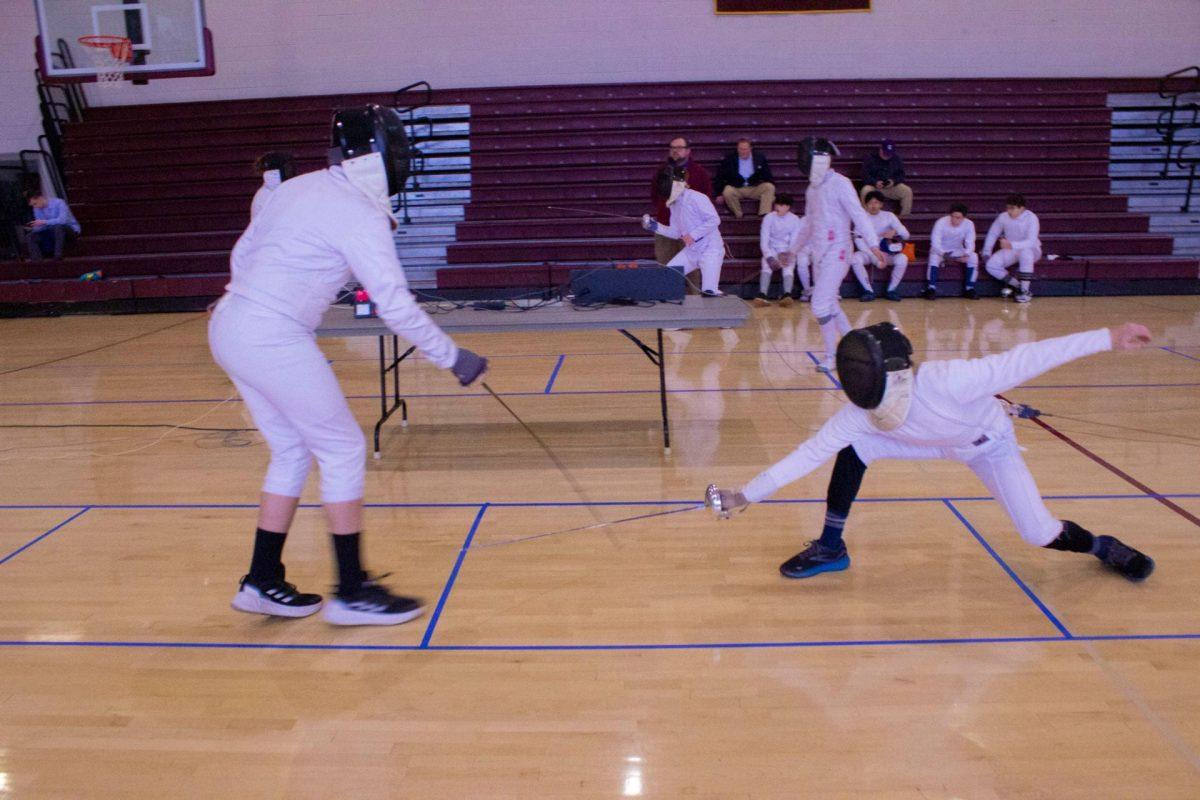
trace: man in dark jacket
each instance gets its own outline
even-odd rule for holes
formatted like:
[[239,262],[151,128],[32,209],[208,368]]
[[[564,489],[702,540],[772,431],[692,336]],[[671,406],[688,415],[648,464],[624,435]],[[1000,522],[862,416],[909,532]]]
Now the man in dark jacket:
[[741,201],[745,199],[758,200],[758,216],[764,216],[772,211],[775,197],[774,179],[765,155],[754,152],[749,138],[741,138],[737,142],[735,151],[729,153],[722,159],[717,175],[715,189],[718,194],[717,203],[724,202],[737,219],[743,216]]
[[860,197],[864,203],[868,193],[875,191],[882,193],[886,198],[898,201],[901,207],[899,216],[906,216],[911,212],[913,197],[912,189],[905,183],[905,172],[903,163],[891,139],[886,139],[881,142],[877,151],[870,153],[863,160],[863,185],[860,191]]
[[[686,180],[688,187],[712,198],[712,180],[707,170],[699,163],[691,160],[690,142],[686,137],[678,136],[669,141],[667,165],[684,167]],[[681,240],[655,234],[654,240],[656,261],[660,264],[665,265],[682,250],[684,245]],[[670,224],[670,212],[666,204],[667,196],[659,194],[656,178],[662,168],[661,164],[655,167],[651,183],[651,197],[655,207],[655,220],[665,226]]]

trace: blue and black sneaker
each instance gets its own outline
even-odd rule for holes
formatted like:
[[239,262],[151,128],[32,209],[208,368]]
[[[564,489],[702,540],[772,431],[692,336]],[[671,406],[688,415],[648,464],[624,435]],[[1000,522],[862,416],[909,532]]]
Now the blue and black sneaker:
[[794,579],[807,578],[824,572],[841,571],[848,569],[850,565],[850,559],[843,543],[838,549],[825,547],[817,540],[810,542],[808,547],[779,566],[780,571],[783,576]]

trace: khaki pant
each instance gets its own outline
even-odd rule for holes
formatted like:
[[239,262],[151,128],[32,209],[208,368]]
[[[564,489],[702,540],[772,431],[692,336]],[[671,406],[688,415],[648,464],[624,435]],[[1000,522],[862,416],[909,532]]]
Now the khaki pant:
[[901,204],[900,216],[905,216],[911,213],[913,198],[913,192],[907,184],[901,183],[878,190],[874,185],[868,184],[864,185],[860,191],[860,199],[865,203],[866,195],[872,191],[879,191],[886,198],[897,201]]
[[741,206],[741,199],[757,199],[759,204],[758,212],[759,216],[764,216],[772,211],[775,197],[775,187],[773,183],[765,182],[755,186],[740,187],[726,186],[721,194],[730,210],[738,219],[744,215]]
[[656,234],[654,237],[655,259],[659,264],[665,266],[684,248],[684,241]]

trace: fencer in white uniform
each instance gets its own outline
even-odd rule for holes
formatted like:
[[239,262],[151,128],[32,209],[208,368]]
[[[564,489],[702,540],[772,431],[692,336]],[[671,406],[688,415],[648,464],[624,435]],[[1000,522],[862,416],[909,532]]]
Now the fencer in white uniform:
[[954,262],[964,264],[966,271],[963,296],[969,299],[977,299],[976,283],[979,261],[976,251],[976,231],[974,223],[966,216],[968,209],[964,203],[952,203],[949,214],[938,219],[932,230],[927,271],[927,286],[921,296],[932,301],[937,295],[938,272],[943,263]]
[[807,254],[804,259],[805,263],[800,265],[800,240],[807,241],[807,219],[792,213],[793,197],[788,194],[779,194],[774,200],[772,212],[764,216],[760,228],[760,247],[762,256],[760,267],[760,291],[753,304],[761,307],[769,305],[768,294],[773,272],[781,272],[782,292],[779,302],[781,306],[790,306],[795,301],[792,294],[797,271],[799,270],[803,293],[802,300],[811,297],[811,283]]
[[[1040,222],[1037,216],[1026,208],[1025,196],[1013,193],[1006,198],[1006,210],[997,216],[988,231],[983,248],[983,256],[986,261],[985,267],[988,273],[1004,284],[1001,293],[1005,298],[1016,292],[1016,302],[1027,303],[1032,299],[1031,288],[1035,264],[1042,256],[1042,248],[1040,240]],[[1008,269],[1017,264],[1017,273],[1015,277],[1009,274]],[[1001,248],[992,253],[998,243]]]
[[834,366],[834,356],[839,338],[850,330],[850,324],[840,305],[840,288],[849,268],[853,248],[851,228],[862,237],[869,250],[882,262],[883,254],[879,249],[878,237],[849,179],[832,169],[832,156],[840,154],[835,145],[827,139],[808,137],[798,145],[797,161],[802,173],[809,177],[806,199],[805,217],[808,222],[808,240],[799,242],[801,249],[808,248],[812,254],[813,274],[812,311],[818,322],[825,346],[826,356],[817,366],[818,371],[832,373]]
[[297,168],[294,157],[291,153],[281,152],[268,152],[256,160],[255,167],[262,179],[262,183],[253,197],[251,207],[251,219],[255,217],[270,198],[274,190],[285,181],[296,176]]
[[856,250],[852,257],[852,269],[863,290],[862,301],[869,302],[875,298],[868,267],[872,265],[877,268],[891,267],[891,273],[885,296],[891,301],[901,301],[898,288],[904,276],[908,263],[908,257],[901,251],[902,243],[912,238],[909,232],[893,212],[883,210],[885,199],[881,192],[873,191],[867,194],[865,205],[869,220],[880,241],[880,249],[883,253],[882,263],[868,248],[860,236],[855,236]]
[[330,365],[318,347],[314,332],[342,285],[353,275],[366,288],[387,327],[416,346],[434,366],[452,370],[464,387],[484,372],[487,361],[457,345],[432,321],[410,293],[394,247],[390,195],[403,190],[409,164],[402,120],[395,110],[370,106],[340,110],[334,118],[333,166],[283,182],[256,215],[231,252],[231,279],[210,320],[209,341],[214,358],[231,378],[270,449],[252,561],[232,604],[236,610],[287,617],[306,616],[322,608],[321,596],[301,593],[286,580],[281,551],[314,458],[319,468],[321,499],[333,536],[339,579],[336,597],[323,605],[326,619],[333,624],[395,624],[416,617],[422,609],[418,600],[393,595],[363,570],[359,553],[366,450],[362,429],[351,412]]
[[911,343],[889,322],[851,331],[838,345],[838,377],[851,402],[843,406],[811,438],[737,492],[710,487],[705,501],[723,516],[764,499],[838,455],[829,486],[827,513],[822,537],[780,567],[785,576],[798,578],[848,568],[849,558],[842,540],[843,526],[868,464],[878,459],[948,459],[967,464],[1002,506],[1022,538],[1034,546],[1091,553],[1132,580],[1142,580],[1153,570],[1153,561],[1110,536],[1094,536],[1073,522],[1056,519],[1048,510],[1022,457],[1008,409],[996,396],[1056,367],[1082,357],[1114,349],[1133,350],[1150,344],[1150,332],[1133,322],[1111,330],[1104,328],[1022,345],[1004,353],[981,358],[926,362],[913,372]]
[[685,247],[665,266],[682,269],[685,276],[698,269],[701,273],[701,295],[715,298],[723,294],[719,287],[721,271],[725,255],[725,246],[719,230],[720,218],[711,200],[705,194],[687,188],[684,169],[677,167],[667,166],[658,175],[660,194],[668,198],[667,203],[670,213],[670,223],[664,226],[649,215],[643,215],[642,227],[651,233],[684,241]]

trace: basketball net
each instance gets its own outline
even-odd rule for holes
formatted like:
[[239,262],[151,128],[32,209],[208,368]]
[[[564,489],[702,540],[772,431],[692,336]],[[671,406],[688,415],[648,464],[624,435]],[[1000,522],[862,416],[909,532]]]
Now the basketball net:
[[79,37],[78,42],[85,47],[91,56],[96,67],[96,84],[106,87],[118,87],[124,77],[124,67],[133,59],[132,41],[127,37],[112,35],[91,35]]

